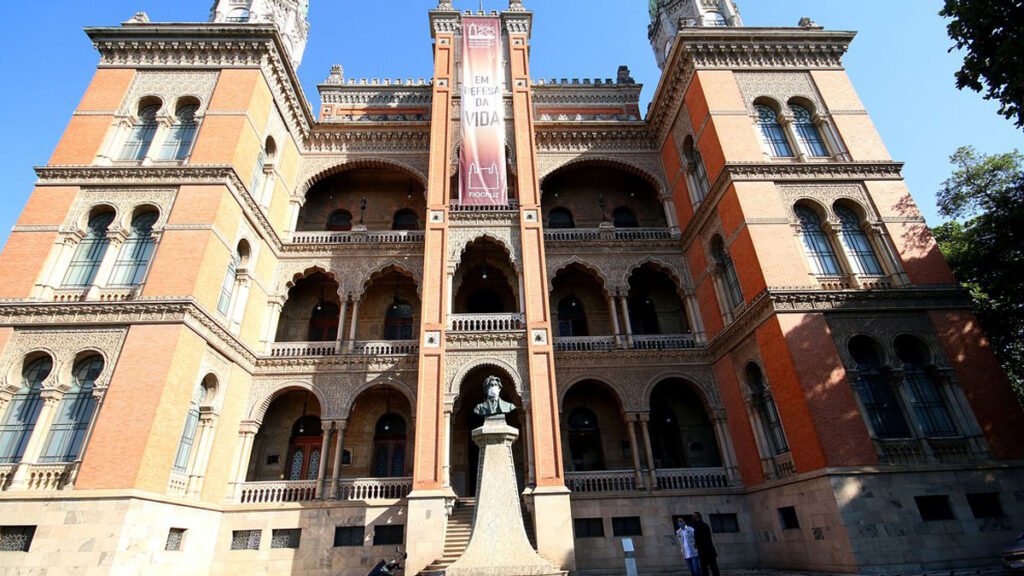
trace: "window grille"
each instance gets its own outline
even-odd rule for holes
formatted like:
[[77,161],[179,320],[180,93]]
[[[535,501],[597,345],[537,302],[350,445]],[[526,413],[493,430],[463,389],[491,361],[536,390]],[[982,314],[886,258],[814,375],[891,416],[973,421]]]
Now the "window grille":
[[758,115],[757,123],[763,140],[773,157],[794,157],[793,151],[784,130],[780,124],[776,112],[766,105],[755,105],[755,109]]
[[158,218],[158,213],[151,211],[140,214],[134,218],[129,236],[123,245],[114,263],[111,279],[111,286],[136,286],[141,284],[144,278],[155,247],[155,240],[152,234],[152,229]]
[[108,229],[114,218],[114,212],[104,212],[91,217],[87,227],[88,231],[86,237],[78,244],[62,283],[66,287],[87,287],[93,283],[100,267],[110,242],[107,236]]
[[97,355],[77,361],[73,368],[73,386],[62,398],[58,407],[58,412],[50,429],[46,443],[41,456],[41,462],[75,462],[80,456],[87,431],[95,410],[96,401],[93,395],[96,380],[103,371],[104,365],[103,358]]
[[807,257],[811,264],[813,273],[817,275],[838,275],[842,273],[833,248],[823,230],[819,217],[810,209],[804,206],[796,206],[794,210],[801,224],[801,237]]
[[260,546],[262,530],[238,530],[232,532],[231,550],[258,550]]
[[186,529],[178,528],[170,528],[169,530],[167,539],[165,545],[165,551],[179,551],[181,550]]
[[828,157],[829,153],[827,148],[817,127],[813,121],[811,113],[806,109],[797,105],[791,105],[790,109],[794,116],[794,123],[797,137],[802,148],[809,156],[816,157]]
[[176,116],[176,123],[171,127],[163,144],[160,154],[159,159],[181,161],[185,160],[190,154],[198,128],[195,116],[199,106],[189,105],[180,108]]
[[365,537],[365,528],[362,526],[337,526],[335,530],[334,541],[334,547],[358,547],[363,546]]
[[237,268],[240,262],[240,258],[236,253],[232,258],[227,269],[223,280],[217,307],[218,312],[225,315],[228,313],[236,279]]
[[119,159],[126,161],[140,161],[144,159],[150,148],[157,130],[156,116],[159,109],[159,105],[150,105],[140,110],[138,122],[133,127],[122,149]]
[[0,425],[0,463],[15,463],[20,462],[42,407],[41,394],[42,383],[52,370],[52,361],[49,356],[43,356],[25,364],[22,375],[22,386],[10,401]]
[[884,273],[868,238],[860,226],[860,218],[851,210],[841,206],[836,206],[835,211],[841,222],[841,226],[839,235],[842,243],[849,255],[855,273],[866,275],[883,275]]
[[271,549],[298,549],[300,543],[301,529],[272,529]]
[[28,552],[35,534],[36,526],[0,526],[0,552]]

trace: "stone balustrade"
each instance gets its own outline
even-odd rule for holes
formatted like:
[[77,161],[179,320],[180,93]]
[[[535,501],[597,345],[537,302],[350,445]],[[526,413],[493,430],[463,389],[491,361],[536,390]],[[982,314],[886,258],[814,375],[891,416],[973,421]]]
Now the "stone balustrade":
[[548,229],[544,231],[545,241],[551,242],[611,240],[624,241],[663,241],[672,239],[671,231],[666,228],[618,228],[609,227],[605,228],[583,228],[561,229]]
[[525,329],[525,316],[521,313],[498,313],[496,314],[455,314],[450,316],[449,323],[449,329],[454,332],[475,332],[516,331]]
[[636,480],[636,473],[632,470],[610,470],[604,471],[566,472],[566,486],[574,493],[628,492],[645,489],[642,485],[638,486]]
[[[347,353],[346,344],[343,343],[340,349],[335,341],[317,341],[313,342],[280,342],[271,344],[270,357],[292,357],[327,356],[338,354]],[[352,343],[352,350],[351,354],[369,356],[397,356],[417,354],[419,347],[417,340],[376,340],[374,341],[356,341]]]
[[334,341],[318,341],[314,342],[276,342],[271,345],[270,354],[273,357],[292,357],[315,356],[325,356],[332,355],[337,353],[337,343]]
[[396,478],[375,478],[341,479],[335,491],[338,500],[353,501],[380,500],[389,500],[405,498],[412,491],[412,477],[398,477]]
[[18,490],[35,491],[44,491],[61,490],[73,483],[78,470],[79,462],[69,462],[36,464],[23,462],[21,463],[0,465],[0,490],[10,490],[16,473],[22,478],[16,488]]
[[413,354],[417,354],[419,349],[418,340],[383,340],[379,341],[355,341],[353,350],[355,354],[374,356],[389,356]]
[[644,350],[667,350],[690,349],[697,347],[696,340],[692,334],[678,334],[674,335],[633,335],[633,348]]
[[921,443],[919,439],[878,439],[876,445],[880,462],[884,464],[896,464],[905,465],[922,464],[928,461]]
[[246,482],[241,488],[239,501],[243,504],[287,503],[296,502],[306,502],[315,500],[317,480],[309,480],[307,481],[283,481],[261,482]]
[[335,245],[340,244],[384,244],[407,243],[422,243],[424,239],[424,231],[418,230],[400,230],[396,231],[295,231],[291,237],[291,243],[304,245],[317,244]]
[[611,336],[576,336],[572,337],[554,337],[554,346],[556,351],[606,351],[616,349],[615,337]]
[[0,491],[6,490],[13,477],[18,465],[16,464],[0,464]]
[[187,476],[181,473],[172,471],[168,484],[168,494],[174,496],[182,496],[186,494],[188,480]]
[[728,476],[724,468],[717,467],[713,468],[692,468],[670,469],[656,469],[657,488],[661,490],[679,490],[724,488],[729,486]]

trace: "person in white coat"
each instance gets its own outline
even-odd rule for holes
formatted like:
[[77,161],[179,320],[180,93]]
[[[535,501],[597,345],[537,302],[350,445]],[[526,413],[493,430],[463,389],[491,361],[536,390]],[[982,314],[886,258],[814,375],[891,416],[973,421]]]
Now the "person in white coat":
[[679,541],[682,554],[690,570],[692,576],[701,576],[701,568],[696,543],[695,532],[694,528],[687,523],[685,519],[678,521],[678,528],[676,531],[676,536]]

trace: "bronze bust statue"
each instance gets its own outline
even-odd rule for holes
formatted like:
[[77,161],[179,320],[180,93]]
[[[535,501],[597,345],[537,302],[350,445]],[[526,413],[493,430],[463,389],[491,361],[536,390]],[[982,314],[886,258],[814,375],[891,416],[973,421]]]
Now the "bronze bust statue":
[[500,398],[500,393],[502,386],[500,379],[496,376],[492,375],[485,379],[483,385],[488,398],[485,401],[477,405],[474,409],[474,414],[485,417],[508,414],[515,410],[515,405]]

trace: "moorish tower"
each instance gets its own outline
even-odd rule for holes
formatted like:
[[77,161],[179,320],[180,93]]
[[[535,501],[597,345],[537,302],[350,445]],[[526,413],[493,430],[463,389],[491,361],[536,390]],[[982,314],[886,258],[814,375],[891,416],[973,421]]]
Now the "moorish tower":
[[693,27],[732,27],[743,26],[738,8],[732,0],[649,0],[649,10],[651,22],[648,29],[648,34],[659,68],[663,69],[675,37],[680,28]]
[[308,38],[309,26],[308,18],[309,0],[216,0],[211,10],[210,21],[217,23],[227,22],[232,23],[270,23],[276,26],[279,31],[292,64],[296,69],[300,65]]

